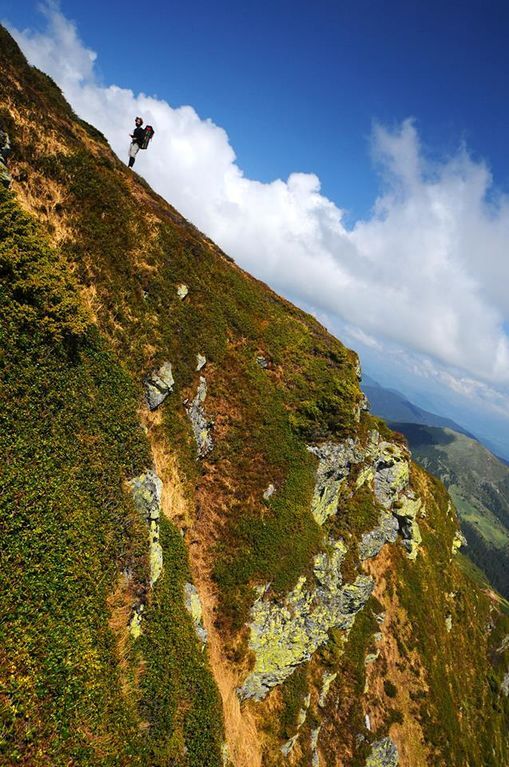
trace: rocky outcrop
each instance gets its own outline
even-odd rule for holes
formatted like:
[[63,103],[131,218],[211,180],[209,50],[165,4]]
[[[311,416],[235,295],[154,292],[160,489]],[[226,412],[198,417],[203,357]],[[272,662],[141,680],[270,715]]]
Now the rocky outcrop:
[[363,560],[376,556],[381,550],[386,543],[395,543],[397,539],[399,530],[399,524],[394,515],[385,512],[380,515],[378,527],[367,533],[363,534],[359,547],[359,557]]
[[206,364],[207,360],[205,356],[199,353],[197,355],[197,363],[196,370],[197,372],[201,371]]
[[452,544],[451,550],[453,555],[454,555],[463,547],[467,545],[467,541],[465,537],[462,532],[458,530],[455,534]]
[[362,454],[358,449],[354,441],[350,439],[342,443],[325,443],[319,446],[311,446],[307,449],[314,454],[319,460],[317,471],[317,476],[311,509],[314,517],[318,524],[323,525],[328,518],[336,513],[338,505],[340,487],[348,476],[352,464],[362,461]]
[[11,184],[12,179],[7,166],[7,161],[10,154],[10,141],[8,133],[4,130],[0,128],[0,183],[5,187],[9,188]]
[[143,516],[149,529],[150,586],[154,584],[161,574],[163,562],[163,554],[159,539],[159,522],[161,509],[162,482],[154,470],[149,470],[129,482],[136,507]]
[[365,767],[397,767],[399,763],[399,758],[396,746],[388,736],[372,744],[371,752],[367,759]]
[[170,362],[165,362],[158,371],[154,371],[145,379],[145,395],[146,401],[150,410],[155,410],[167,397],[173,391],[174,381],[172,371],[172,366]]
[[318,749],[318,739],[321,728],[321,725],[311,730],[310,741],[311,754],[312,756],[311,763],[312,767],[319,767],[320,763],[320,759]]
[[[159,523],[161,511],[162,482],[154,470],[148,470],[129,482],[134,502],[137,509],[143,517],[148,527],[149,537],[149,550],[150,586],[152,587],[160,577],[163,567],[163,551],[159,541]],[[144,600],[140,600],[133,606],[129,626],[130,635],[134,638],[138,638],[142,630],[142,614],[144,610]]]
[[410,456],[406,448],[399,444],[383,440],[376,430],[369,433],[367,444],[363,446],[351,439],[339,444],[327,443],[307,448],[319,459],[316,482],[312,504],[312,513],[318,524],[322,525],[337,512],[341,487],[349,475],[352,467],[361,464],[356,481],[357,490],[365,484],[372,485],[375,499],[386,511],[381,514],[378,527],[364,535],[359,546],[361,559],[366,559],[377,555],[385,543],[396,541],[398,532],[402,535],[404,545],[410,558],[416,558],[421,537],[417,519],[422,505],[410,489],[410,478],[409,474]]
[[282,600],[270,600],[267,595],[269,586],[259,589],[259,595],[251,611],[249,648],[255,653],[255,666],[238,692],[241,698],[263,699],[271,688],[281,683],[290,676],[298,665],[309,659],[316,650],[327,641],[330,628],[338,628],[347,631],[352,627],[357,613],[364,607],[374,588],[374,579],[360,574],[353,583],[343,586],[340,567],[347,550],[343,541],[330,540],[326,550],[314,557],[313,584],[309,583],[306,577],[301,577],[293,590]]
[[[342,584],[341,564],[347,551],[344,541],[329,539],[326,549],[315,556],[312,579],[301,577],[292,591],[284,599],[270,600],[269,586],[261,587],[251,611],[249,648],[255,653],[255,666],[238,692],[242,698],[262,699],[272,687],[282,683],[298,665],[309,659],[326,640],[330,629],[335,628],[349,631],[357,614],[368,601],[374,586],[373,578],[359,574],[353,583]],[[409,453],[403,446],[382,440],[378,432],[373,429],[364,447],[350,438],[340,444],[328,443],[307,448],[318,458],[317,473],[311,508],[315,520],[322,526],[337,512],[341,486],[347,479],[353,466],[361,464],[356,483],[356,489],[369,482],[378,503],[383,507],[377,528],[362,536],[359,546],[360,560],[377,555],[385,543],[394,543],[400,533],[410,558],[415,558],[422,537],[416,520],[422,505],[409,487]]]
[[318,705],[322,708],[326,705],[326,699],[331,686],[337,676],[337,672],[325,672],[322,679],[322,683],[321,687],[318,701]]
[[198,458],[204,458],[213,448],[213,442],[211,433],[213,422],[205,413],[203,405],[207,395],[207,385],[205,377],[200,377],[197,394],[190,404],[186,401],[184,404],[190,421],[197,446]]
[[186,582],[184,588],[184,600],[185,606],[192,619],[195,631],[198,638],[203,645],[207,642],[207,632],[203,625],[203,613],[201,601],[196,587],[191,582]]

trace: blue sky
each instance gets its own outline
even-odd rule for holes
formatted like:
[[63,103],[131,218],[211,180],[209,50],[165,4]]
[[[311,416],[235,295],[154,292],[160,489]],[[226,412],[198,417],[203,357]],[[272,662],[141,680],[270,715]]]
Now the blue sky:
[[360,354],[370,375],[411,395],[419,404],[453,416],[467,427],[498,441],[499,451],[509,457],[509,203],[508,108],[505,91],[508,75],[509,4],[502,2],[264,2],[242,6],[234,2],[154,3],[146,7],[133,3],[64,0],[41,13],[36,3],[2,0],[0,13],[31,62],[55,78],[78,113],[104,131],[117,154],[124,158],[132,117],[139,112],[156,127],[156,139],[135,167],[152,185],[247,269],[314,314]]
[[[276,0],[247,3],[197,0],[191,3],[153,1],[145,5],[139,3],[64,0],[62,10],[75,21],[86,44],[100,54],[99,69],[106,81],[164,98],[174,106],[190,104],[203,116],[226,128],[242,169],[251,177],[266,181],[300,170],[318,173],[324,193],[348,209],[352,220],[367,213],[377,194],[369,152],[369,137],[373,120],[392,125],[411,115],[417,119],[421,137],[431,153],[450,153],[464,139],[472,152],[490,161],[500,187],[509,189],[509,155],[507,148],[509,113],[507,105],[509,6],[508,2],[464,2],[355,0],[331,1]],[[18,27],[40,25],[37,3],[2,0],[3,15]]]

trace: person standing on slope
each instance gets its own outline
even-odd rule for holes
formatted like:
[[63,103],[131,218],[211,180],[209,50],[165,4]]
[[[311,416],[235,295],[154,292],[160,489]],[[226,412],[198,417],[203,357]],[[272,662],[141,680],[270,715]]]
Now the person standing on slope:
[[129,150],[129,156],[128,167],[132,168],[134,164],[137,153],[143,144],[145,137],[145,130],[142,126],[144,120],[140,117],[135,117],[135,128],[133,132],[130,136],[132,140]]

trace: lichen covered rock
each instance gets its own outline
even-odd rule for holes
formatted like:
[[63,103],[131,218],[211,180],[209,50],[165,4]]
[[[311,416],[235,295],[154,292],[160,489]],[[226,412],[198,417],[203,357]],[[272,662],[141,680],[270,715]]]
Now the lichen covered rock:
[[392,543],[396,542],[399,530],[399,525],[398,521],[393,514],[386,513],[382,513],[379,519],[379,525],[373,530],[363,534],[359,547],[359,557],[363,560],[376,556],[386,543]]
[[318,749],[318,739],[321,728],[321,725],[311,730],[310,741],[310,745],[312,758],[311,763],[312,767],[319,767],[320,763],[320,759]]
[[153,470],[148,470],[129,482],[136,507],[143,516],[149,529],[149,552],[150,574],[150,585],[154,584],[158,579],[161,573],[163,565],[163,552],[159,540],[159,522],[161,510],[162,481]]
[[318,524],[323,525],[328,518],[336,513],[338,504],[340,486],[347,477],[352,464],[360,461],[362,457],[353,440],[349,439],[342,443],[325,443],[317,447],[313,446],[308,448],[319,460],[317,471],[317,476],[311,509],[314,517]]
[[371,752],[367,759],[365,767],[397,767],[399,763],[399,758],[396,746],[388,736],[372,744]]
[[406,449],[395,443],[383,441],[376,446],[374,458],[375,477],[374,482],[374,491],[377,499],[385,508],[390,508],[398,494],[409,485],[409,455]]
[[165,362],[158,371],[154,371],[145,379],[145,395],[146,401],[150,410],[155,410],[167,397],[173,391],[174,381],[172,370],[172,366],[170,362]]
[[327,696],[331,686],[337,676],[337,672],[328,672],[326,671],[323,676],[322,681],[318,702],[318,705],[323,708],[325,705]]
[[334,628],[348,630],[352,627],[357,613],[363,608],[370,596],[374,587],[373,579],[364,575],[358,576],[354,582],[343,587],[340,567],[347,550],[343,541],[330,541],[326,550],[317,555],[314,561],[314,585],[309,584],[305,577],[301,577],[293,590],[282,600],[272,601],[266,597],[267,587],[260,590],[259,596],[252,608],[249,645],[256,657],[254,668],[239,690],[240,697],[262,700],[271,688],[283,682],[303,662],[309,659],[316,650],[327,641],[329,629]]
[[12,179],[7,166],[7,159],[10,153],[10,141],[8,133],[4,130],[0,128],[0,182],[4,187],[9,188],[12,182]]
[[212,451],[213,447],[213,442],[211,432],[213,422],[205,413],[203,406],[207,395],[207,385],[205,377],[200,377],[197,394],[190,404],[185,403],[187,413],[190,420],[197,447],[198,457],[202,458]]
[[463,547],[467,545],[467,541],[465,537],[462,532],[458,530],[455,534],[452,544],[452,554],[454,555]]
[[184,300],[187,296],[189,292],[189,287],[185,284],[182,283],[177,286],[177,294],[180,300]]
[[187,582],[184,587],[184,601],[186,608],[191,616],[198,639],[204,644],[207,642],[207,632],[203,625],[203,612],[200,597],[194,584]]

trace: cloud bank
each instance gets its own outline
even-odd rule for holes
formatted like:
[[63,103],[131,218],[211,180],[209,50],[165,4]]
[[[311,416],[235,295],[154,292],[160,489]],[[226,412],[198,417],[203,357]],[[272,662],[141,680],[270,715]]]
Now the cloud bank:
[[465,147],[439,162],[430,162],[422,148],[414,122],[410,118],[392,130],[378,125],[373,128],[372,150],[381,190],[370,217],[347,229],[342,209],[322,194],[317,175],[292,172],[288,179],[264,183],[244,177],[224,129],[199,116],[191,106],[173,107],[163,100],[100,82],[95,70],[96,54],[84,46],[73,23],[64,17],[56,5],[45,7],[46,26],[42,32],[9,28],[30,62],[54,78],[78,114],[102,130],[121,159],[126,157],[134,115],[141,114],[157,131],[151,149],[139,157],[136,167],[159,192],[245,268],[324,320],[331,329],[345,328],[365,346],[396,347],[414,363],[420,357],[423,371],[432,367],[450,389],[460,388],[464,397],[490,399],[509,414],[509,340],[505,330],[509,316],[509,198],[496,194],[487,165],[473,160]]

